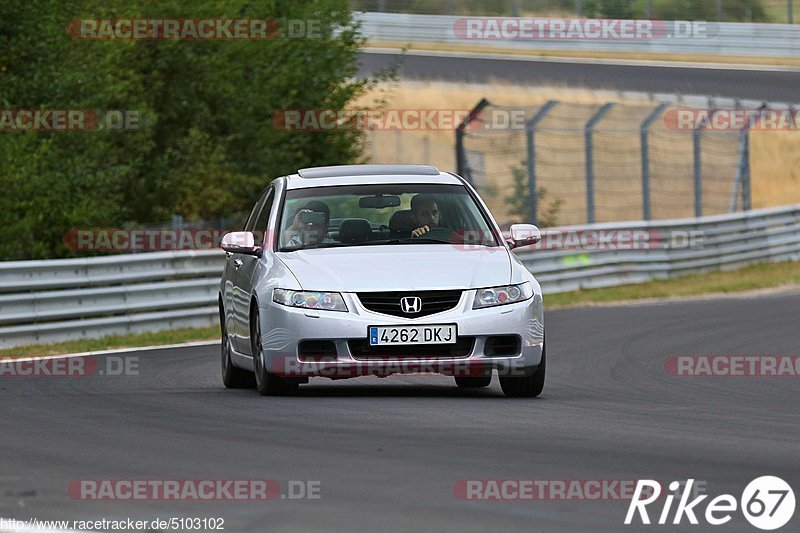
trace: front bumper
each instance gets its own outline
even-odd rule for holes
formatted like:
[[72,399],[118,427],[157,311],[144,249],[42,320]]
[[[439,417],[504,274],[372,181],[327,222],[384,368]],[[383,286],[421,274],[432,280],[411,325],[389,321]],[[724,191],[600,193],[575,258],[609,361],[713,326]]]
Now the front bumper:
[[[471,309],[476,290],[465,290],[454,309],[417,319],[407,319],[373,312],[365,308],[353,293],[342,293],[349,312],[318,311],[288,307],[270,302],[262,305],[260,311],[263,350],[265,367],[274,374],[286,377],[313,377],[348,378],[368,375],[387,376],[393,374],[439,374],[461,376],[480,376],[490,374],[495,370],[501,375],[531,375],[541,363],[544,330],[542,297],[537,293],[529,300],[515,304],[475,310]],[[457,356],[427,355],[421,347],[416,347],[413,356],[354,356],[349,341],[366,340],[369,326],[425,325],[426,324],[457,324],[459,338],[470,338],[474,340],[466,354]],[[490,336],[519,336],[517,352],[503,355],[487,355],[486,341]],[[336,352],[325,357],[308,357],[298,351],[302,341],[332,341]]]

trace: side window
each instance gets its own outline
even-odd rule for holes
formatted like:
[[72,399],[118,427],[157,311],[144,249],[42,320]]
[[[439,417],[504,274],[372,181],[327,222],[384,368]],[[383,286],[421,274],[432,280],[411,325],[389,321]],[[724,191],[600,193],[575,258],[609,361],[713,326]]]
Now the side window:
[[254,232],[255,242],[264,246],[267,226],[274,200],[274,188],[270,187],[266,192],[263,200],[261,203],[260,211],[255,219],[253,228],[248,231]]
[[255,226],[257,218],[262,208],[267,197],[271,193],[271,188],[262,194],[262,196],[253,208],[245,224],[243,231],[252,231]]

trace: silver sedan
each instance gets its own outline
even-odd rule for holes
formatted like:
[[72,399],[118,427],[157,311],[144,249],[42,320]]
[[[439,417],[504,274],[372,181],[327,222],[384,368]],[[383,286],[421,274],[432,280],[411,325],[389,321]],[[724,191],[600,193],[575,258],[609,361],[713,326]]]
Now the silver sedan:
[[221,242],[227,258],[220,285],[219,304],[222,340],[222,378],[228,388],[256,387],[262,395],[289,394],[313,377],[336,379],[397,374],[441,374],[453,376],[459,388],[488,387],[495,372],[507,396],[536,397],[543,391],[546,361],[542,295],[539,283],[510,250],[535,243],[542,237],[533,225],[514,225],[505,238],[476,191],[461,177],[422,165],[355,165],[304,169],[273,181],[254,207],[242,231],[227,234]]

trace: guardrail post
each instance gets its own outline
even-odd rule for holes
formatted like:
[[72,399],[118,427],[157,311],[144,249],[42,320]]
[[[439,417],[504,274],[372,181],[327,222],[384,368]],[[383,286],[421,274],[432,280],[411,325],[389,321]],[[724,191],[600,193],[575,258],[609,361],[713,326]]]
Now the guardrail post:
[[650,171],[649,148],[649,130],[652,124],[662,113],[669,103],[662,103],[653,110],[646,118],[643,122],[640,129],[641,151],[642,177],[643,211],[643,219],[647,221],[651,220],[650,187]]
[[585,154],[586,176],[587,206],[587,223],[595,223],[594,185],[593,146],[593,141],[592,136],[594,127],[611,109],[615,105],[612,101],[601,106],[596,113],[590,118],[585,127]]
[[466,179],[468,183],[472,184],[471,176],[465,174],[465,170],[467,169],[464,145],[465,130],[484,108],[491,104],[487,99],[483,98],[476,105],[458,126],[455,133],[456,147],[456,169],[458,175]]
[[529,210],[529,218],[531,224],[538,224],[538,215],[537,210],[538,204],[536,171],[535,132],[539,122],[545,117],[554,106],[558,104],[558,100],[549,100],[526,124],[527,167],[528,181],[528,189],[530,201]]

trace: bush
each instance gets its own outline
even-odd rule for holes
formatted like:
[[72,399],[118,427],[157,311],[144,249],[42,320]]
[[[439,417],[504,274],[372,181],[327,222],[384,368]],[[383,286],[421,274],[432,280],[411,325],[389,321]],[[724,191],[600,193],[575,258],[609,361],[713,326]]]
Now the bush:
[[[508,213],[514,218],[513,223],[531,223],[543,227],[553,227],[557,225],[557,219],[563,200],[557,197],[549,201],[549,192],[544,188],[537,188],[536,199],[532,198],[528,187],[528,178],[525,169],[528,163],[524,160],[520,165],[511,168],[513,184],[511,193],[505,199],[509,206]],[[529,220],[530,205],[535,201],[537,206],[537,220],[533,221]]]

